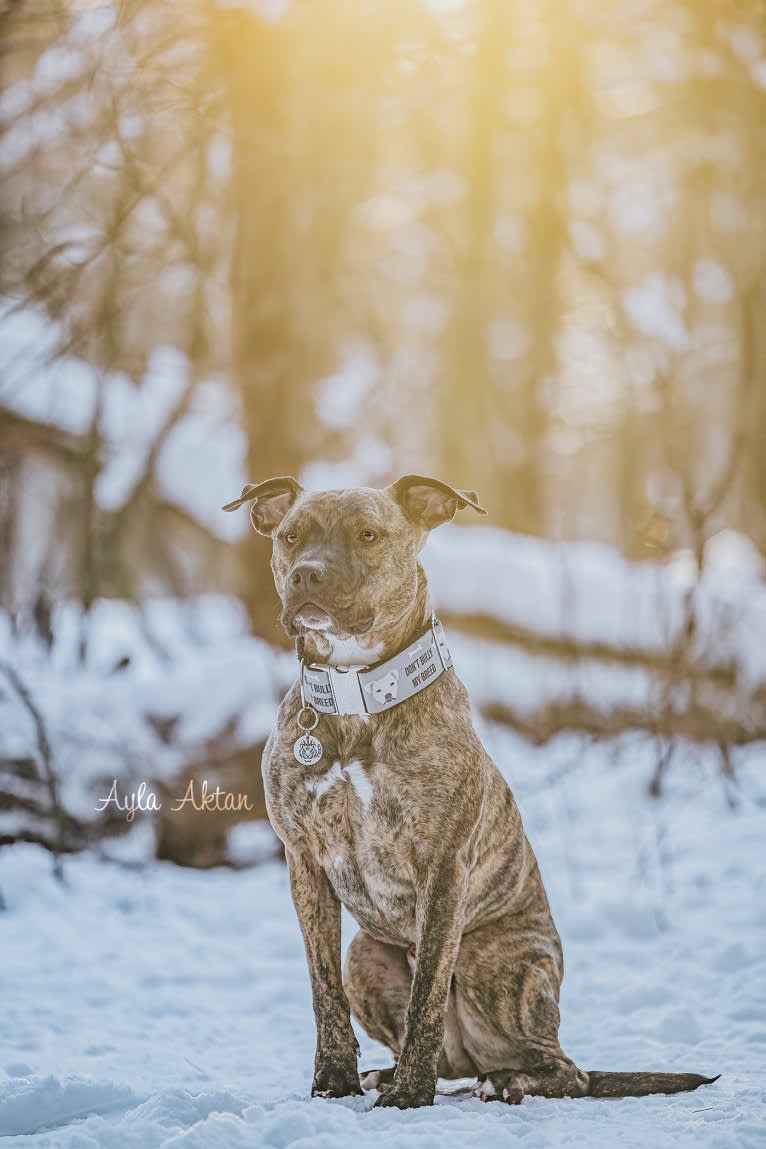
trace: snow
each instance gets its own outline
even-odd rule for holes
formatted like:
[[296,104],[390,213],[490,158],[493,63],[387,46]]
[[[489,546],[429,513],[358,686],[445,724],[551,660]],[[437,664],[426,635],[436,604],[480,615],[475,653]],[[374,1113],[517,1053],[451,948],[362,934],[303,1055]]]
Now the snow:
[[509,318],[495,320],[490,324],[489,332],[490,356],[496,360],[505,361],[523,358],[528,352],[530,345],[530,337],[528,332],[522,324]]
[[637,169],[631,176],[616,184],[610,193],[609,214],[611,225],[618,234],[628,237],[648,235],[654,237],[663,226],[663,217],[670,200],[670,192],[667,186],[657,178],[653,178],[651,170],[641,171]]
[[460,172],[448,169],[438,169],[410,181],[411,190],[413,194],[433,204],[446,205],[457,203],[467,194],[468,184],[464,176]]
[[[597,746],[573,736],[536,750],[497,728],[482,733],[517,795],[562,935],[568,966],[562,998],[562,1045],[585,1068],[688,1070],[724,1074],[718,1084],[692,1094],[611,1101],[526,1099],[518,1109],[440,1094],[435,1108],[404,1113],[369,1109],[375,1095],[341,1101],[309,1100],[314,1038],[310,994],[300,935],[282,863],[268,862],[250,870],[193,872],[158,862],[137,870],[103,863],[86,854],[65,860],[66,885],[54,881],[48,856],[25,844],[0,851],[0,884],[7,906],[0,974],[6,1004],[0,1018],[0,1130],[8,1149],[122,1149],[276,1147],[386,1146],[390,1149],[477,1149],[484,1146],[561,1146],[696,1149],[762,1145],[766,1132],[763,1075],[766,1064],[766,958],[763,947],[766,858],[763,851],[763,751],[756,748],[740,764],[739,803],[730,809],[716,780],[713,756],[685,750],[671,772],[666,799],[654,804],[644,795],[652,743],[633,737]],[[389,1064],[389,1055],[359,1031],[363,1068]],[[344,945],[356,927],[344,918]]]
[[718,262],[709,258],[697,261],[694,265],[692,274],[694,290],[700,298],[713,303],[726,303],[732,299],[734,292],[732,279],[728,271]]
[[758,584],[766,578],[766,558],[749,538],[736,531],[727,528],[718,532],[709,539],[705,548],[705,566],[712,577],[723,578],[746,584]]
[[336,430],[347,429],[357,424],[363,415],[365,404],[368,400],[378,378],[380,367],[373,349],[369,347],[359,347],[350,353],[338,371],[318,383],[316,407],[318,416],[325,425]]
[[145,380],[140,388],[124,375],[116,373],[110,375],[102,388],[104,405],[100,424],[105,443],[106,462],[98,476],[96,484],[96,500],[103,509],[117,509],[124,505],[144,471],[151,445],[181,398],[187,385],[186,362],[183,356],[169,348],[161,348],[153,353]]
[[684,304],[683,288],[679,281],[658,273],[651,273],[639,284],[623,291],[623,305],[628,318],[636,330],[660,340],[676,351],[685,350],[689,341],[689,334],[680,313]]
[[[587,541],[562,543],[511,534],[492,527],[447,525],[431,536],[422,556],[437,609],[459,614],[490,613],[494,618],[550,638],[566,638],[653,653],[667,649],[677,636],[684,617],[685,597],[698,575],[689,551],[678,551],[665,563],[631,563],[608,545]],[[762,559],[752,543],[734,531],[724,531],[712,537],[707,544],[705,569],[694,592],[701,655],[710,666],[734,662],[744,683],[754,685],[766,681],[766,585],[761,581]]]
[[586,262],[598,261],[605,256],[606,246],[602,235],[596,227],[584,220],[573,220],[570,224],[570,232],[575,249],[579,257]]
[[24,1063],[10,1064],[6,1072],[14,1079],[0,1099],[0,1135],[19,1133],[34,1133],[47,1128],[68,1124],[89,1114],[98,1114],[135,1105],[137,1100],[131,1090],[108,1083],[95,1083],[87,1079],[69,1078],[63,1082],[52,1075],[42,1079],[30,1078],[30,1071]]
[[10,300],[0,300],[0,402],[4,408],[28,418],[38,418],[73,433],[84,433],[89,426],[96,394],[96,372],[82,362],[69,357],[59,360],[54,369],[48,365],[62,339],[59,326],[46,320],[40,311],[30,308],[14,311]]
[[91,44],[114,26],[117,16],[117,11],[108,5],[86,3],[86,5],[82,5],[76,15],[69,34],[70,40],[74,43],[85,42]]
[[[0,407],[78,435],[87,434],[99,401],[103,464],[95,485],[96,502],[103,510],[116,510],[125,504],[143,473],[152,446],[189,385],[187,357],[172,347],[158,347],[153,351],[143,378],[138,382],[117,371],[100,376],[96,370],[72,355],[57,356],[57,349],[66,341],[61,326],[31,308],[14,311],[9,301],[0,301]],[[156,460],[154,478],[159,495],[184,510],[219,538],[234,542],[248,531],[247,517],[221,515],[220,508],[246,481],[246,438],[240,424],[237,394],[223,378],[208,378],[196,384],[187,407],[163,442]]]
[[[29,686],[44,717],[55,755],[63,805],[73,814],[93,820],[98,799],[106,796],[113,778],[125,780],[125,789],[135,789],[130,778],[171,779],[190,760],[203,758],[208,743],[227,729],[233,745],[246,746],[265,739],[273,721],[274,703],[288,687],[294,671],[292,655],[274,653],[265,643],[246,635],[242,607],[233,600],[204,595],[185,604],[159,599],[148,602],[142,610],[123,602],[99,600],[88,619],[88,657],[85,666],[78,665],[77,649],[83,621],[73,605],[58,606],[53,616],[54,644],[51,657],[44,660],[33,641],[12,641],[8,620],[0,613],[0,656],[15,665]],[[11,757],[28,755],[35,744],[30,719],[3,681],[0,697],[0,754]],[[162,719],[175,719],[173,741],[164,741],[155,724]]]
[[521,216],[500,216],[496,221],[493,231],[495,241],[502,250],[511,254],[518,255],[524,252],[526,246],[525,221]]
[[392,460],[392,449],[382,438],[371,435],[356,438],[352,454],[347,458],[336,461],[317,461],[307,464],[300,473],[300,480],[307,489],[334,489],[368,484],[377,485],[390,471]]
[[168,500],[183,508],[216,536],[232,541],[242,538],[250,528],[247,516],[222,515],[220,509],[246,482],[247,439],[240,423],[238,402],[234,392],[223,379],[208,379],[197,385],[188,410],[170,432],[158,457],[156,471],[158,486]]
[[436,336],[442,332],[449,318],[450,310],[446,302],[432,294],[422,292],[405,299],[402,304],[400,314],[402,324],[404,329],[410,332],[421,333],[427,336]]
[[766,59],[762,59],[753,64],[751,68],[751,75],[754,81],[759,88],[766,90]]
[[729,42],[738,57],[745,62],[752,62],[758,59],[761,54],[761,39],[756,28],[743,24],[728,28],[728,36]]
[[232,144],[230,138],[223,134],[212,136],[207,148],[207,156],[208,168],[212,176],[221,184],[225,184],[230,176],[232,164]]
[[573,213],[578,216],[594,217],[599,215],[603,207],[603,190],[600,185],[590,180],[581,179],[569,184],[568,195],[569,204]]
[[392,196],[377,195],[372,197],[360,206],[359,214],[364,224],[372,228],[384,230],[398,228],[411,221],[416,213],[412,205],[403,198]]

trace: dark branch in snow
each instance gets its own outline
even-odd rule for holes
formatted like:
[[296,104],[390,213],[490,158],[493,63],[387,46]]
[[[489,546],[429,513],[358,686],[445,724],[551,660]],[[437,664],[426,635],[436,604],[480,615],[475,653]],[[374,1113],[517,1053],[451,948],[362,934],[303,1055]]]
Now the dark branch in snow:
[[61,861],[65,836],[65,813],[60,801],[58,782],[53,763],[53,755],[45,721],[28,688],[14,667],[8,661],[0,660],[0,672],[6,677],[29,714],[34,727],[38,754],[38,762],[48,794],[55,831],[52,846],[54,861],[54,874],[59,880],[63,880],[63,871]]

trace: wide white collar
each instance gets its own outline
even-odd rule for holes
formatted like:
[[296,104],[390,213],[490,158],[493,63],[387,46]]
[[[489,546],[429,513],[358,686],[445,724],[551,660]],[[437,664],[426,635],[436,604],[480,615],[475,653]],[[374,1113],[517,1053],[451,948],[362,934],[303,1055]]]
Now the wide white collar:
[[300,682],[303,707],[312,707],[318,714],[363,716],[387,711],[428,687],[452,666],[452,660],[441,623],[434,617],[428,630],[391,658],[370,667],[347,667],[300,663]]

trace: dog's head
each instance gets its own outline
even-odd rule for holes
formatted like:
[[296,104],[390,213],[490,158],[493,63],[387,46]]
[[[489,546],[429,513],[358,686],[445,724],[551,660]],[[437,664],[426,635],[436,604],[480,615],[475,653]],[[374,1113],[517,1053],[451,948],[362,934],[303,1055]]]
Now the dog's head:
[[398,695],[398,687],[399,671],[396,669],[393,670],[373,680],[365,685],[365,688],[379,704],[383,705],[396,699]]
[[418,552],[430,530],[452,519],[458,509],[470,507],[483,514],[475,492],[456,489],[434,479],[409,474],[383,490],[366,488],[308,492],[292,477],[281,477],[245,487],[240,497],[223,509],[231,510],[251,501],[251,520],[256,531],[273,538],[272,571],[283,608],[280,620],[290,636],[312,632],[343,638],[381,632],[401,622],[414,605],[418,584]]

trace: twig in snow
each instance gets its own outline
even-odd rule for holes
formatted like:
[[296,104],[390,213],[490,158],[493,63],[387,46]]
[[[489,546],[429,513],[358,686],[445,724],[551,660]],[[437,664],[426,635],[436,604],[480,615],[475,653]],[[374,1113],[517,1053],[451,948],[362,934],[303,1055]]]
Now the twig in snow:
[[61,859],[64,829],[64,812],[60,802],[57,779],[53,765],[53,755],[44,719],[28,688],[12,665],[4,660],[0,660],[0,672],[5,675],[31,717],[34,726],[41,770],[51,804],[51,811],[54,824],[54,833],[52,851],[54,860],[53,869],[55,877],[62,881],[64,877]]

